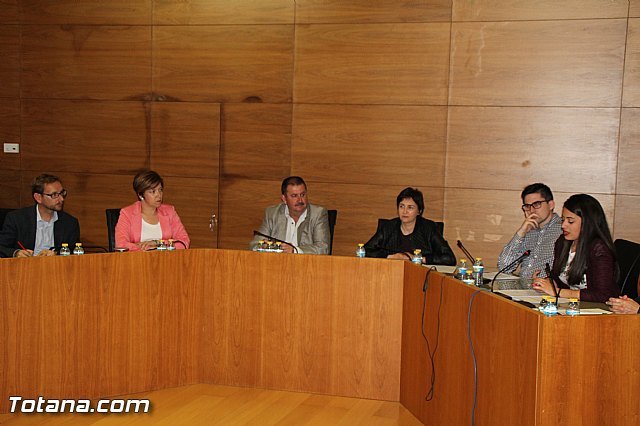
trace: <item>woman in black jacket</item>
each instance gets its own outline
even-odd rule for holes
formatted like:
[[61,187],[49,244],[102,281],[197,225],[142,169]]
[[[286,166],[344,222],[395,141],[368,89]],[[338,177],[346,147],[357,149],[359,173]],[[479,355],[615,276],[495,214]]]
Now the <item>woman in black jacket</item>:
[[423,194],[419,190],[407,187],[397,197],[398,217],[379,224],[378,228],[374,236],[365,245],[366,257],[402,259],[410,260],[414,249],[420,249],[423,257],[423,262],[427,264],[450,265],[455,265],[455,257],[447,242],[438,230],[435,222],[422,217],[424,206]]

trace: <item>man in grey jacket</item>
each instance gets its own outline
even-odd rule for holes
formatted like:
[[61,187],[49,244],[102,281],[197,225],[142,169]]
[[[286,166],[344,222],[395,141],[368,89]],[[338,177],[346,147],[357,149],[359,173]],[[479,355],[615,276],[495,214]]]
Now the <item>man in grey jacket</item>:
[[[329,254],[330,235],[327,210],[322,207],[308,203],[306,182],[299,176],[292,176],[283,180],[281,187],[281,194],[282,204],[269,207],[265,210],[265,216],[259,229],[259,233],[287,242],[282,245],[284,252],[291,253]],[[254,249],[263,236],[256,235],[250,244],[250,248]]]

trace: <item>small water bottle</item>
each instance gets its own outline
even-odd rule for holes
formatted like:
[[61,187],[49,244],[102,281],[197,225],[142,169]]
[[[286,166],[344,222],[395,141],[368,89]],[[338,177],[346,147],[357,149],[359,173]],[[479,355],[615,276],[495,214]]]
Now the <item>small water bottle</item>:
[[473,267],[473,273],[474,281],[476,286],[482,286],[483,284],[483,276],[484,266],[482,260],[482,258],[476,258]]
[[364,258],[366,256],[366,252],[364,246],[364,244],[360,243],[359,243],[356,250],[356,257],[360,258]]
[[166,251],[167,249],[167,247],[165,242],[166,241],[161,239],[157,241],[157,245],[156,249],[159,251]]
[[281,253],[285,252],[284,251],[282,248],[282,243],[280,242],[275,242],[274,246],[274,252]]
[[547,303],[545,306],[543,311],[544,315],[549,316],[554,316],[558,314],[558,311],[557,306],[555,302],[555,298],[549,297],[547,299]]
[[456,268],[454,275],[454,277],[460,280],[463,280],[466,274],[468,268],[467,267],[466,259],[462,258],[461,258],[459,263]]
[[78,242],[77,244],[76,242],[73,252],[74,255],[82,255],[84,254],[84,250],[82,246],[82,243]]
[[475,283],[474,279],[473,272],[472,270],[468,269],[465,274],[462,280],[463,282],[464,283],[468,285],[474,285]]
[[575,316],[580,314],[579,301],[579,299],[575,298],[570,298],[566,310],[566,315],[571,316]]
[[167,240],[166,250],[169,251],[175,251],[176,249],[175,243],[173,239],[168,239],[170,240]]
[[415,249],[411,260],[414,264],[421,265],[422,265],[423,259],[421,252],[421,249]]
[[59,254],[61,256],[70,256],[71,253],[68,243],[63,243],[62,242],[61,247]]
[[548,300],[548,296],[543,296],[539,304],[538,308],[540,312],[544,312],[545,308],[549,301]]

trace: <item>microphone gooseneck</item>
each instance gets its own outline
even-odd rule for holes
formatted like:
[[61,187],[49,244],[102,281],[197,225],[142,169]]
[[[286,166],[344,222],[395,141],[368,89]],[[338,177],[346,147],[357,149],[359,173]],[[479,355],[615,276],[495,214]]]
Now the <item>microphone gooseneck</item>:
[[471,254],[465,247],[461,241],[462,240],[457,240],[456,244],[467,257],[468,257],[469,261],[472,261],[476,258],[471,255]]
[[492,294],[494,291],[494,284],[498,275],[509,269],[530,255],[531,251],[530,250],[526,250],[525,252],[512,262],[503,268],[498,271],[492,280],[490,285]]

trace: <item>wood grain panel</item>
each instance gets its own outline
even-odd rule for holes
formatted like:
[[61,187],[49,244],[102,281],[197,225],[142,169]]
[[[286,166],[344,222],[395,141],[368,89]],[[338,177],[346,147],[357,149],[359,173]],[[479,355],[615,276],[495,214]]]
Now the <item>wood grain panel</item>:
[[[420,287],[405,286],[403,324],[401,402],[425,424],[468,424],[472,422],[474,364],[466,334],[469,327],[477,363],[477,403],[475,418],[476,424],[511,424],[536,425],[535,409],[536,385],[538,350],[538,321],[540,314],[485,292],[472,296],[476,288],[467,286],[456,280],[435,273],[430,275],[426,298],[426,310],[422,310],[424,297]],[[434,354],[434,388],[432,401],[425,401],[425,396],[431,386],[432,366],[429,360],[428,349]],[[429,341],[428,346],[422,335],[422,317],[423,311],[425,333]],[[502,404],[507,398],[513,402],[506,406]]]
[[15,24],[20,22],[20,11],[19,4],[18,0],[0,0],[0,24]]
[[[397,400],[399,387],[401,288],[402,263],[367,259],[356,264],[355,259],[318,256],[280,256],[246,253],[260,258],[253,261],[265,265],[274,272],[263,281],[264,294],[263,335],[263,368],[264,386],[291,389],[312,389],[317,392],[341,395],[367,395],[372,398]],[[302,287],[298,275],[285,272],[296,269],[305,277]],[[327,334],[326,328],[330,323],[333,331]],[[337,277],[349,277],[346,282]],[[279,265],[277,272],[272,264]]]
[[638,220],[638,211],[640,211],[640,196],[617,195],[615,202],[615,212],[614,235],[614,239],[620,238],[638,242],[640,242],[640,224]]
[[20,173],[15,170],[6,170],[3,164],[0,173],[0,208],[15,208],[22,207],[20,200],[20,186],[21,182],[20,177]]
[[542,181],[558,191],[611,193],[615,192],[618,148],[617,144],[620,112],[619,108],[603,109],[575,108],[545,108],[451,107],[449,112],[447,187],[510,189],[521,190],[527,183]]
[[605,20],[529,22],[470,23],[453,24],[451,59],[450,103],[456,105],[537,105],[617,107],[620,103],[626,24],[626,20],[609,19]]
[[[12,348],[4,370],[11,379],[5,383],[2,390],[30,396],[49,395],[53,398],[68,397],[94,398],[99,395],[123,393],[176,386],[195,382],[195,369],[189,365],[197,360],[200,339],[193,338],[201,327],[197,313],[190,305],[201,298],[197,292],[203,283],[183,264],[184,255],[166,256],[159,262],[160,253],[128,253],[124,255],[110,254],[66,258],[56,257],[33,259],[39,267],[31,267],[15,262],[2,267],[3,305],[9,308],[2,319],[5,340]],[[180,270],[182,279],[177,286],[173,275],[167,272]],[[192,259],[193,271],[202,270],[196,259]],[[140,277],[132,280],[131,271],[137,271]],[[47,271],[48,278],[42,277],[42,271]],[[14,290],[15,298],[7,294]]]
[[[265,303],[264,327],[267,331],[264,342],[264,365],[271,367],[264,370],[265,386],[270,389],[278,384],[286,389],[312,389],[316,392],[341,395],[358,395],[393,400],[398,400],[399,379],[402,296],[402,281],[394,278],[402,275],[402,263],[376,260],[356,263],[353,259],[306,256],[303,263],[293,256],[287,256],[280,263],[284,263],[283,271],[298,268],[306,278],[303,287],[295,275],[278,273],[277,278],[265,281],[265,299],[275,303]],[[349,276],[348,284],[330,277]],[[325,332],[328,323],[335,327],[330,334]]]
[[[6,99],[0,98],[0,144],[7,143],[20,143],[20,101],[16,99]],[[20,160],[21,158],[21,153],[4,153],[4,149],[0,154],[0,170],[6,171],[11,170],[20,170],[21,166]]]
[[30,170],[52,170],[72,172],[132,174],[138,169],[148,166],[147,125],[147,107],[143,103],[135,102],[28,100],[23,102],[22,107],[23,137],[22,152],[22,168]]
[[219,169],[220,125],[220,104],[172,103],[154,103],[152,107],[152,125],[151,168],[164,176],[188,176],[196,178],[218,179]]
[[[157,252],[35,258],[19,262],[4,259],[0,274],[0,305],[4,308],[0,317],[0,336],[9,349],[1,352],[6,380],[1,383],[1,411],[7,411],[8,395],[19,394],[25,398],[48,394],[53,398],[92,398],[173,387],[195,382],[242,383],[246,386],[267,386],[311,391],[323,383],[330,394],[392,400],[398,400],[399,390],[402,311],[403,263],[373,259],[333,258],[326,256],[298,256],[215,250],[189,250],[169,254]],[[316,315],[307,315],[322,306]],[[325,376],[324,382],[314,380]]]
[[21,0],[22,22],[28,24],[73,24],[96,25],[149,25],[151,21],[152,0],[111,0],[107,2],[100,0],[58,0],[54,2],[46,0]]
[[618,159],[617,187],[615,191],[619,194],[640,195],[640,177],[638,173],[640,165],[640,109],[636,108],[623,108],[622,113],[620,132],[620,145],[617,159]]
[[446,101],[448,70],[449,24],[434,24],[320,25],[297,25],[296,30],[296,60],[294,86],[295,102],[304,103],[417,104],[443,105]]
[[218,213],[218,178],[190,177],[173,177],[163,176],[165,183],[165,198],[166,202],[175,206],[191,240],[191,246],[195,248],[207,247],[212,248],[217,247],[217,232],[210,232],[209,222],[212,212]]
[[212,24],[292,24],[294,17],[295,2],[290,0],[244,0],[231,2],[224,0],[186,0],[178,2],[171,0],[153,0],[154,24],[158,25],[173,24],[193,25]]
[[638,0],[629,0],[629,17],[640,17],[640,1]]
[[64,25],[60,26],[24,26],[22,39],[23,51],[22,93],[24,97],[67,98],[124,100],[145,98],[151,90],[151,31],[150,27],[102,26],[85,26]]
[[640,19],[629,19],[627,34],[626,54],[624,76],[623,102],[623,106],[632,107],[640,107]]
[[264,284],[279,272],[275,262],[271,265],[267,265],[257,258],[248,258],[239,252],[218,252],[214,258],[208,257],[209,262],[203,288],[203,326],[201,334],[201,367],[200,376],[205,383],[222,383],[246,386],[261,386],[261,356],[264,337],[264,308],[265,295]]
[[154,54],[154,90],[171,99],[186,101],[231,102],[286,102],[291,100],[291,86],[293,63],[293,25],[273,25],[259,26],[245,25],[243,26],[197,26],[155,27],[154,32],[153,50]]
[[501,21],[524,20],[555,20],[613,18],[626,18],[629,4],[628,0],[613,0],[604,2],[600,0],[568,0],[559,2],[554,0],[539,0],[534,3],[527,0],[477,0],[473,1],[452,1],[453,11],[453,21]]
[[424,0],[415,1],[405,0],[377,0],[374,5],[368,0],[296,0],[296,23],[373,23],[408,22],[448,21],[451,16],[451,0],[434,0],[430,1]]
[[[637,369],[631,367],[640,356],[640,340],[638,336],[640,329],[640,317],[627,315],[608,315],[603,317],[579,316],[575,322],[574,318],[560,317],[553,321],[544,317],[540,345],[541,351],[554,353],[554,357],[544,357],[539,360],[541,370],[539,399],[541,407],[545,407],[545,412],[552,415],[542,415],[540,425],[569,424],[581,424],[587,426],[610,425],[635,425],[640,419],[640,407],[635,396],[640,394],[640,376]],[[572,344],[562,350],[558,350],[568,336],[572,336]],[[563,371],[564,378],[559,378],[553,371]],[[568,407],[582,407],[579,412]],[[611,336],[615,336],[616,344],[612,344]],[[592,392],[595,386],[599,389],[597,393]],[[619,368],[623,365],[630,365],[626,368]],[[575,380],[565,380],[570,376]],[[621,394],[620,389],[626,389]],[[625,320],[624,325],[619,321]],[[584,374],[587,370],[591,374]],[[564,394],[564,398],[557,397]]]
[[280,176],[285,177],[290,174],[291,164],[291,140],[292,106],[288,104],[283,105],[244,103],[242,104],[225,104],[223,108],[223,129],[222,158],[221,165],[223,175],[228,178],[269,179]]
[[3,58],[0,62],[0,82],[2,82],[0,89],[0,97],[5,98],[16,98],[20,96],[20,45],[21,27],[17,25],[0,25],[0,50]]
[[[265,208],[280,203],[280,187],[282,180],[288,176],[278,176],[276,180],[222,179],[219,192],[220,201],[218,241],[218,248],[249,250],[249,244],[253,237],[253,231],[259,228],[263,218]],[[311,197],[310,202],[315,203]],[[308,182],[310,191],[311,186]]]
[[345,182],[365,184],[385,184],[399,182],[408,185],[443,186],[445,153],[446,107],[388,106],[295,105],[294,110],[294,129],[292,147],[292,173],[302,175],[306,179],[327,182]]
[[[524,220],[523,214],[520,208],[522,202],[520,198],[521,190],[514,191],[445,188],[445,238],[452,244],[452,248],[457,257],[464,255],[455,246],[455,240],[460,239],[472,254],[483,258],[488,269],[497,265],[497,259],[503,247],[508,243]],[[615,197],[613,195],[591,194],[601,203],[608,219],[609,227],[613,227]],[[553,191],[556,208],[553,210],[561,216],[563,202],[573,193],[567,193],[556,191],[553,182],[545,181]],[[532,182],[523,182],[523,187]]]
[[[307,181],[309,189],[309,200],[326,208],[339,210],[334,234],[333,249],[333,255],[354,256],[356,245],[360,243],[366,243],[375,233],[379,218],[397,218],[396,198],[400,191],[410,185],[416,186],[410,181],[403,185],[372,185],[339,183],[335,184]],[[443,221],[444,188],[418,186],[425,198],[425,208],[424,217],[437,221]]]

